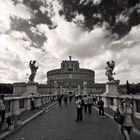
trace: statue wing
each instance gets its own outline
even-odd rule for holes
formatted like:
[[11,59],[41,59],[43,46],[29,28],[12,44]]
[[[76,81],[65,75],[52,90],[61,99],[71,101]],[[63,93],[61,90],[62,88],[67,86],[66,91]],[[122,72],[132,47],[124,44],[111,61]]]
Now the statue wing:
[[32,60],[30,60],[29,65],[30,68],[32,68]]
[[115,61],[112,61],[111,64],[112,71],[114,69],[115,65]]

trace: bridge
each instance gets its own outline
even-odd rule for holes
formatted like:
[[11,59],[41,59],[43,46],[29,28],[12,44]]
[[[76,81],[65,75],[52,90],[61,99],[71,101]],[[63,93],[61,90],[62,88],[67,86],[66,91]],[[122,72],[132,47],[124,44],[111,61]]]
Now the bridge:
[[[112,118],[114,112],[110,109],[105,109],[106,114],[105,112],[106,117],[99,117],[98,113],[98,109],[94,105],[92,109],[92,114],[84,114],[83,121],[81,122],[76,122],[76,114],[75,101],[69,102],[66,106],[62,101],[62,105],[60,108],[57,102],[54,97],[54,101],[49,101],[44,105],[34,110],[23,111],[20,115],[20,125],[15,128],[15,129],[7,131],[8,130],[0,132],[0,139],[11,140],[94,140],[121,140],[122,138],[118,128],[118,125]],[[132,140],[137,140],[140,138],[140,134],[134,131],[131,136]]]

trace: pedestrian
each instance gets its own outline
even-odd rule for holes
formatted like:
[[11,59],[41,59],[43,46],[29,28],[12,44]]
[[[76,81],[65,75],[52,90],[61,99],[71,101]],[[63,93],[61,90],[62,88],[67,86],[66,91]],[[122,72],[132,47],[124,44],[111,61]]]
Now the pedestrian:
[[35,108],[35,104],[34,97],[33,93],[31,93],[31,110],[34,110]]
[[88,97],[87,101],[88,99],[88,106],[87,104],[88,109],[88,113],[91,114],[92,114],[92,111],[93,99],[92,97],[89,93]]
[[82,121],[83,120],[83,116],[82,112],[83,108],[81,95],[78,95],[76,98],[76,102],[77,116],[76,121]]
[[5,119],[5,108],[4,99],[4,95],[2,95],[4,94],[0,95],[0,121],[1,119],[0,124],[0,129],[4,123]]
[[134,108],[132,100],[128,97],[126,97],[126,99],[122,101],[120,107],[119,106],[120,113],[124,116],[124,120],[122,125],[121,126],[121,132],[125,140],[130,140],[130,135],[134,126],[140,131],[140,128],[137,124],[135,120],[134,112]]
[[101,96],[100,98],[99,96],[99,101],[97,103],[99,110],[99,116],[105,116],[104,113],[104,103]]
[[96,103],[97,99],[94,95],[93,100],[94,106]]
[[66,93],[63,98],[64,98],[64,102],[66,106],[67,104],[67,99],[68,101]]
[[88,102],[88,98],[86,94],[83,99],[84,103],[84,111],[86,115],[87,113]]
[[59,107],[61,107],[62,95],[60,94],[59,93],[58,98]]
[[69,102],[73,101],[72,100],[72,95],[70,93],[69,98]]

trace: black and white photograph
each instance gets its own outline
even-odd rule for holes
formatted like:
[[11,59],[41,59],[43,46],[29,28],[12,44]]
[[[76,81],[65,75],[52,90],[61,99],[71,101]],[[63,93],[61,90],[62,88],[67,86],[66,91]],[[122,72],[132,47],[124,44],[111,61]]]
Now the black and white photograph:
[[0,0],[0,140],[140,140],[140,0]]

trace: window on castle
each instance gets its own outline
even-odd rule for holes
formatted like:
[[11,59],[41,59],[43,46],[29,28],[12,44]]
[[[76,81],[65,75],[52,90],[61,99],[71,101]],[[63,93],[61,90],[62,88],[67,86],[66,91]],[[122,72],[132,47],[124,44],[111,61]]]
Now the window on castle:
[[114,99],[112,98],[110,98],[110,101],[111,105],[114,105]]
[[67,71],[73,71],[73,68],[68,68]]

